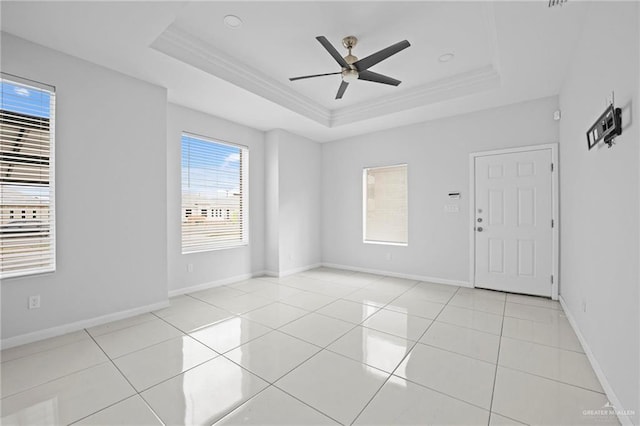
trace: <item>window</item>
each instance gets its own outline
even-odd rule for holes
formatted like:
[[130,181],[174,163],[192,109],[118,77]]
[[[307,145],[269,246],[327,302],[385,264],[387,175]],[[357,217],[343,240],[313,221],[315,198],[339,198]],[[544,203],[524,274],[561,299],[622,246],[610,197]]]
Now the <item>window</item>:
[[[187,212],[182,221],[182,254],[233,247],[247,244],[248,240],[247,190],[248,156],[248,148],[217,141],[183,132],[182,138],[182,209]],[[220,214],[208,216],[206,211],[215,209]],[[191,215],[190,211],[201,211],[202,215]],[[222,211],[227,212],[223,217]]]
[[363,191],[364,195],[363,222],[363,238],[365,243],[375,243],[397,245],[408,245],[408,206],[407,183],[407,164],[385,167],[365,168],[363,172]]
[[0,278],[6,278],[55,271],[54,167],[55,94],[52,87],[2,74],[0,78],[0,268]]

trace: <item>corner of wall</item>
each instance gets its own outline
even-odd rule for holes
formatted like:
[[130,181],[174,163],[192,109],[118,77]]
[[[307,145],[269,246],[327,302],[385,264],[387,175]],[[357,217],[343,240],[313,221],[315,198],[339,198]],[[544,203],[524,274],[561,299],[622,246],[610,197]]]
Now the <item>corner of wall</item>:
[[279,219],[279,129],[276,129],[265,132],[265,166],[264,170],[265,176],[264,180],[265,188],[265,270],[269,271],[274,274],[278,274],[279,268],[279,252],[278,247],[279,229],[278,230]]

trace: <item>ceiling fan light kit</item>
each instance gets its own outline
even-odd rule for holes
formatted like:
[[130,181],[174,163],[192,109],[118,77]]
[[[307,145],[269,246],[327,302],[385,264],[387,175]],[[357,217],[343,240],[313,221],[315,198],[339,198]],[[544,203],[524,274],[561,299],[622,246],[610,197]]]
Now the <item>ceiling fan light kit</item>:
[[354,69],[346,69],[341,72],[343,81],[347,82],[348,83],[352,82],[358,79],[359,75],[358,71]]
[[358,59],[356,56],[352,55],[352,49],[356,46],[358,39],[354,36],[343,37],[342,44],[348,50],[348,54],[343,58],[332,44],[323,36],[315,37],[341,67],[341,71],[337,72],[311,75],[290,78],[290,82],[302,79],[341,74],[342,81],[337,93],[335,99],[341,99],[349,84],[357,80],[362,80],[396,86],[400,85],[401,81],[384,75],[367,70],[372,66],[409,47],[410,43],[406,40],[397,43],[379,51],[362,59]]

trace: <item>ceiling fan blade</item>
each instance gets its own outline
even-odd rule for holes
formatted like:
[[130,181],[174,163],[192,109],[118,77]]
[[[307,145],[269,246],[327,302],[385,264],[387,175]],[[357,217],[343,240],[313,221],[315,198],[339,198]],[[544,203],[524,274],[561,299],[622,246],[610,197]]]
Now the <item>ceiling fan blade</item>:
[[337,93],[335,100],[336,99],[341,99],[349,84],[345,81],[342,81]]
[[333,46],[324,36],[317,36],[316,38],[331,55],[338,63],[342,68],[349,68],[349,65],[336,49]]
[[384,75],[367,70],[359,72],[358,79],[363,80],[390,85],[397,86],[401,83],[401,81]]
[[409,47],[410,43],[406,40],[404,40],[379,51],[355,62],[353,65],[359,72],[366,70],[370,67],[395,54]]
[[303,79],[318,77],[332,75],[341,74],[341,72],[335,72],[331,73],[328,73],[312,75],[302,76],[297,77],[289,78],[290,81],[294,81],[298,80]]

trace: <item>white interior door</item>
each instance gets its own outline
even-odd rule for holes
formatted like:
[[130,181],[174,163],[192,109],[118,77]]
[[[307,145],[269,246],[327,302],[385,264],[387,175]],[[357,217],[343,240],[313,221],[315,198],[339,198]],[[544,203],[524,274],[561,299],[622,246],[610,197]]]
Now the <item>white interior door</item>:
[[475,157],[475,286],[484,288],[551,297],[552,293],[553,253],[553,222],[552,154],[550,149],[543,149]]

